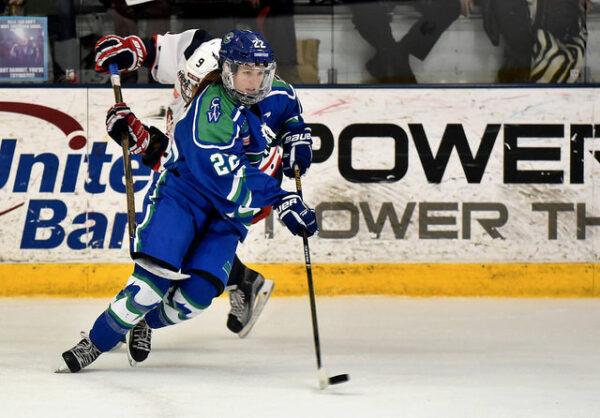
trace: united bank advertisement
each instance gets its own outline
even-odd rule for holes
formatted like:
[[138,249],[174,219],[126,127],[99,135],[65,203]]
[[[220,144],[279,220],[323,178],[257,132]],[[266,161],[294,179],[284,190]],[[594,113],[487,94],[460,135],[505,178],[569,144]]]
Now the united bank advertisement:
[[[302,181],[306,202],[317,210],[321,231],[311,242],[314,263],[417,263],[598,262],[600,246],[600,142],[598,94],[594,88],[535,88],[307,89],[298,89],[305,118],[314,131],[314,162]],[[0,263],[129,263],[126,206],[121,149],[105,134],[105,115],[113,101],[111,88],[13,89],[2,89],[0,106]],[[278,220],[271,217],[253,227],[238,252],[249,263],[275,263],[298,262],[296,255],[285,249],[290,237]],[[126,101],[143,123],[165,129],[164,111],[172,92],[166,89],[124,89]],[[137,211],[153,178],[152,173],[133,158],[133,171]],[[286,178],[283,187],[294,191],[294,183]]]

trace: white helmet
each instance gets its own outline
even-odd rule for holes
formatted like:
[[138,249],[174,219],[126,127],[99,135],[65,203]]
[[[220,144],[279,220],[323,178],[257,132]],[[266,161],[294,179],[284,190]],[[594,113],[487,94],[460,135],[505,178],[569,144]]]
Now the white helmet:
[[215,38],[200,45],[195,51],[189,59],[185,61],[185,65],[177,71],[177,76],[179,83],[178,92],[187,104],[193,99],[193,88],[198,86],[206,75],[213,71],[218,69],[219,52],[221,44],[221,39]]

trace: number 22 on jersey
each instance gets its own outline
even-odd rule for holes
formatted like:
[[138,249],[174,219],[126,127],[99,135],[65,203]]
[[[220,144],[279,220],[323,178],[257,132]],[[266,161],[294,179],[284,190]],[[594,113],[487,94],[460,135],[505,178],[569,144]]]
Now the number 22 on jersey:
[[227,175],[234,171],[238,167],[239,163],[238,157],[236,155],[232,155],[226,156],[220,153],[215,153],[210,156],[210,161],[211,161],[216,172],[220,176]]

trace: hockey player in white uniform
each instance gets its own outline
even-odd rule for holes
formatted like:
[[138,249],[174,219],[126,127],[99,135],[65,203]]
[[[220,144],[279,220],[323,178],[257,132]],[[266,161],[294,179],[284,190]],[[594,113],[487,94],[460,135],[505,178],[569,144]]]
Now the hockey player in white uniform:
[[[106,71],[108,64],[115,62],[122,71],[135,71],[142,65],[149,67],[153,78],[161,84],[174,84],[174,98],[167,113],[167,124],[168,132],[173,120],[177,121],[203,78],[218,67],[217,58],[222,39],[214,38],[202,30],[190,30],[179,34],[156,35],[151,39],[143,40],[136,36],[122,38],[111,35],[102,38],[96,46],[96,71]],[[271,147],[269,154],[263,157],[260,166],[262,171],[273,176],[281,176],[280,166],[283,157],[283,173],[293,178],[293,165],[297,163],[303,174],[310,165],[312,157],[310,131],[304,124],[298,125],[297,131],[282,129],[287,120],[297,118],[300,110],[283,106],[272,106],[268,110],[264,110],[260,117],[269,122],[262,124],[276,142],[282,139],[280,147]],[[273,281],[265,279],[261,274],[247,267],[235,257],[227,288],[232,309],[228,315],[227,328],[244,338],[250,331],[261,313],[273,289]],[[146,152],[144,163],[157,171],[170,158],[169,149],[159,146],[152,153]],[[114,119],[127,119],[131,112],[127,109],[115,107]],[[282,94],[291,95],[295,101],[295,91],[290,88],[272,91],[274,95]],[[254,223],[270,214],[270,207],[255,216]],[[138,121],[133,117],[129,127],[130,135],[135,135],[134,121]],[[153,154],[157,152],[162,152],[161,158]],[[139,331],[135,327],[132,332]],[[286,133],[286,138],[280,138]],[[159,142],[155,140],[153,146]]]

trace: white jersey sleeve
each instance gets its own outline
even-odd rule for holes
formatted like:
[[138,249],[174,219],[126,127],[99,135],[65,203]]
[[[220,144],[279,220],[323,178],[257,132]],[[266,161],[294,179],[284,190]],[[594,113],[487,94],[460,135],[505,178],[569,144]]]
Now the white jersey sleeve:
[[200,45],[213,37],[204,31],[191,29],[180,33],[168,33],[161,35],[155,35],[156,56],[151,68],[151,73],[154,80],[162,84],[176,84],[177,80],[177,70],[184,67],[186,61],[196,49]]

